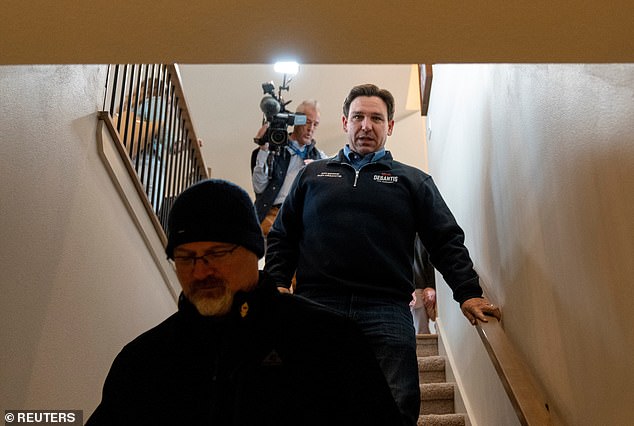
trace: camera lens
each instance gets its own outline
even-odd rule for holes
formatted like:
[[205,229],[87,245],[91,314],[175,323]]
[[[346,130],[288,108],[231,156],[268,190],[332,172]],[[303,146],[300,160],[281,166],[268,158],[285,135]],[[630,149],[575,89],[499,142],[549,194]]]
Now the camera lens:
[[281,144],[285,143],[287,137],[287,133],[285,129],[272,129],[270,135],[270,141],[275,144],[281,145]]

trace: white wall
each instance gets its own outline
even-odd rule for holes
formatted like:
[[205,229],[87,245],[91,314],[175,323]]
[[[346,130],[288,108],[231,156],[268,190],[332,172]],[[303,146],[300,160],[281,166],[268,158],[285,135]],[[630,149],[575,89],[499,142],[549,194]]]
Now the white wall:
[[96,139],[97,115],[103,101],[106,66],[5,66],[0,68],[0,179],[0,292],[0,411],[7,409],[82,409],[85,420],[98,403],[104,378],[114,357],[123,345],[143,331],[157,324],[175,310],[175,301],[124,205],[98,155]]
[[[631,363],[634,350],[634,311],[631,307],[634,293],[634,64],[617,65],[435,65],[428,124],[430,170],[463,229],[477,268],[494,299],[503,309],[505,329],[547,392],[551,406],[563,425],[631,424],[634,395],[634,370]],[[483,392],[493,389],[484,377],[489,373],[472,347],[474,330],[461,318],[454,302],[441,293],[440,318],[446,327],[445,340],[459,361],[459,373],[465,382],[467,394],[476,397],[477,425],[501,425]]]

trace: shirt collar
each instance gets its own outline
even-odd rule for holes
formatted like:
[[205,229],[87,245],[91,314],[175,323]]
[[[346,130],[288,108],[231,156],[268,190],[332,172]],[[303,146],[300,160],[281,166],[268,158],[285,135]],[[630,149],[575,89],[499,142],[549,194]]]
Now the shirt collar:
[[301,145],[296,141],[289,139],[287,144],[287,148],[292,155],[293,153],[297,155],[303,159],[305,159],[307,154],[307,149],[306,145]]
[[300,145],[297,141],[290,139],[288,139],[288,142],[289,146],[298,150],[302,151],[307,147],[304,145]]
[[356,167],[360,167],[368,163],[377,161],[384,157],[386,152],[384,147],[381,147],[378,151],[362,155],[351,150],[351,149],[347,143],[344,147],[344,154],[351,164]]

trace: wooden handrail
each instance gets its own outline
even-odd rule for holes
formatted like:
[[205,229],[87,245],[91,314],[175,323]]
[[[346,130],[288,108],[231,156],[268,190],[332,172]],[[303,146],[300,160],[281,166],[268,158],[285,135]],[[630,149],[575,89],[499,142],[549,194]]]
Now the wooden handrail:
[[537,383],[526,364],[510,342],[500,323],[495,318],[491,318],[488,323],[478,322],[476,329],[486,349],[521,424],[525,426],[547,426],[553,424],[549,404],[544,392]]

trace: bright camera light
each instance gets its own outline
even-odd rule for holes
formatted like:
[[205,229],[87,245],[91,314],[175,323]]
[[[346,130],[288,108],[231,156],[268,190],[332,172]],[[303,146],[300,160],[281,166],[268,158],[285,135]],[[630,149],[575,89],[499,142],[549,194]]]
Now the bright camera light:
[[290,75],[294,75],[298,73],[299,68],[299,64],[297,62],[291,61],[286,61],[284,62],[276,62],[274,65],[274,70],[279,73],[282,73]]

